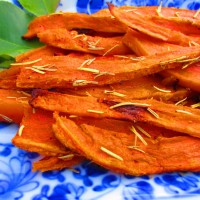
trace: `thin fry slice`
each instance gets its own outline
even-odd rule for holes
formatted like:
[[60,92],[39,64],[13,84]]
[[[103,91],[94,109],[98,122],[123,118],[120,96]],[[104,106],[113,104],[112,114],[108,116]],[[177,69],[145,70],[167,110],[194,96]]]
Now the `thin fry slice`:
[[21,123],[21,127],[23,126],[23,131],[22,128],[20,133],[19,131],[12,140],[13,144],[18,147],[25,150],[39,153],[43,155],[50,156],[60,156],[65,155],[70,153],[70,151],[61,144],[55,137],[52,129],[52,125],[54,122],[52,115],[52,112],[50,112],[38,109],[37,108],[35,112],[33,112],[33,108],[29,107],[25,109],[25,114]]
[[161,74],[162,75],[165,77],[171,77],[172,79],[176,79],[180,85],[185,87],[190,88],[195,91],[200,92],[200,62],[192,64],[191,65],[184,69],[180,68],[176,69],[163,71]]
[[84,158],[80,156],[76,156],[70,159],[61,159],[57,157],[45,157],[39,161],[33,162],[33,166],[32,171],[38,171],[38,170],[42,172],[54,170],[60,170],[70,168],[80,163],[84,160]]
[[193,47],[183,47],[176,51],[162,53],[158,55],[154,55],[146,57],[142,60],[130,60],[122,58],[114,57],[99,57],[94,60],[89,66],[90,70],[91,69],[99,70],[100,74],[95,74],[91,72],[82,71],[80,68],[86,60],[91,59],[91,55],[89,56],[85,55],[81,56],[76,54],[72,54],[67,56],[51,57],[44,57],[43,60],[38,63],[38,65],[43,66],[47,64],[52,66],[57,70],[51,71],[45,71],[45,74],[41,74],[29,69],[23,68],[18,76],[17,81],[17,87],[22,88],[40,88],[44,89],[57,88],[72,88],[80,86],[85,86],[100,85],[111,84],[122,81],[129,80],[147,75],[152,74],[168,69],[178,67],[182,67],[183,65],[188,63],[190,59],[197,59],[200,55],[200,47],[195,46]]
[[[200,137],[200,111],[186,106],[182,106],[178,105],[168,104],[151,99],[145,100],[136,100],[128,104],[125,102],[120,102],[112,101],[104,99],[99,99],[90,96],[84,97],[62,94],[38,90],[40,91],[35,91],[34,98],[30,102],[32,106],[41,108],[52,111],[56,110],[57,111],[74,115],[83,116],[93,117],[98,118],[107,118],[124,119],[132,121],[138,121],[147,122],[153,125],[180,132],[188,134],[195,137]],[[101,114],[88,112],[89,109],[104,111]],[[119,103],[123,103],[122,105],[112,109],[111,108]],[[181,110],[185,111],[185,114],[176,111]],[[186,112],[193,113],[190,115],[186,114]],[[148,106],[143,107],[144,104]]]
[[109,8],[113,16],[123,23],[129,27],[139,31],[152,37],[159,39],[163,41],[167,41],[172,43],[179,44],[186,46],[188,45],[188,43],[191,39],[190,37],[180,32],[173,30],[169,28],[164,27],[157,24],[151,19],[147,18],[144,21],[144,16],[140,15],[136,12],[126,12],[126,13],[118,8],[110,4],[109,3]]
[[[92,96],[98,98],[103,98],[111,100],[118,100],[129,101],[139,99],[147,99],[152,98],[163,101],[167,101],[176,102],[185,98],[185,97],[189,97],[188,98],[192,96],[192,91],[181,87],[177,87],[175,90],[172,86],[165,86],[162,82],[162,78],[158,76],[154,75],[152,76],[147,76],[135,79],[109,85],[98,87],[93,86],[93,87],[80,88],[77,90],[72,89],[68,89],[64,90],[63,88],[56,90],[59,92],[76,95],[83,96]],[[155,87],[164,89],[160,92],[157,88],[156,90]],[[170,91],[172,92],[164,92],[162,91]]]
[[41,16],[37,18],[34,19],[30,24],[27,32],[24,36],[24,38],[29,39],[34,37],[39,33],[45,30],[52,29],[60,28],[64,28],[68,30],[71,30],[76,28],[83,29],[92,29],[96,31],[103,32],[111,32],[124,33],[126,30],[126,26],[125,26],[115,19],[112,18],[108,10],[107,11],[103,10],[93,15],[90,15],[78,13],[61,13],[45,16]]
[[126,47],[122,42],[122,37],[120,36],[106,38],[108,37],[92,36],[82,34],[78,35],[79,34],[75,31],[69,31],[65,29],[50,29],[37,34],[41,42],[48,44],[48,45],[58,47],[63,49],[72,50],[100,55],[103,55],[109,50],[113,47],[117,45],[118,46],[111,51],[106,54],[109,55],[114,55],[120,54],[118,55],[130,54],[132,53],[129,48]]
[[14,122],[19,124],[21,122],[24,112],[24,107],[26,107],[30,98],[30,95],[28,95],[24,93],[21,91],[12,90],[8,90],[0,89],[0,121],[9,122]]
[[123,38],[123,42],[131,49],[135,52],[137,56],[147,56],[152,55],[163,52],[168,52],[176,50],[179,50],[180,46],[178,45],[168,43],[154,38],[129,28]]
[[[177,50],[181,47],[177,45],[174,45],[160,41],[153,40],[148,37],[138,33],[134,30],[128,29],[127,33],[124,38],[123,41],[139,56],[144,56],[153,55],[162,52],[169,52],[175,50]],[[176,80],[181,85],[187,88],[190,88],[195,91],[200,91],[200,79],[199,64],[200,58],[199,58],[192,60],[184,65],[180,68],[173,69],[169,70],[166,70],[160,73],[165,77],[171,77],[171,78]]]
[[[61,124],[66,127],[65,132],[66,138],[70,138],[76,145],[78,150],[89,159],[103,166],[116,172],[125,173],[138,176],[140,175],[160,173],[174,171],[195,171],[199,170],[199,139],[191,137],[182,136],[167,138],[161,136],[154,140],[147,138],[148,145],[146,146],[140,143],[138,148],[145,152],[144,153],[137,150],[128,148],[134,140],[134,136],[127,127],[126,122],[122,122],[117,125],[122,129],[121,125],[123,124],[123,131],[118,132],[117,128],[109,130],[95,126],[84,124],[78,125],[74,122],[66,118],[58,117],[57,123]],[[101,150],[103,147],[124,159],[120,160]],[[193,148],[192,152],[188,149]],[[122,134],[123,136],[123,140],[121,140]],[[102,139],[106,137],[106,140]]]

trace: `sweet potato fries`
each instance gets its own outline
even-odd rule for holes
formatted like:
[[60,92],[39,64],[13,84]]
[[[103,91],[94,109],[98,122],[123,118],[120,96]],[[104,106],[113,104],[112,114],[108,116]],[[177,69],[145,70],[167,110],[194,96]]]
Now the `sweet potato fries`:
[[33,170],[47,171],[57,169],[69,168],[87,159],[113,171],[138,176],[142,175],[178,171],[200,171],[200,104],[199,100],[200,82],[200,39],[199,35],[200,19],[199,13],[194,11],[173,8],[151,7],[138,7],[125,6],[118,8],[110,4],[108,9],[102,10],[92,15],[69,13],[57,13],[47,16],[39,17],[32,21],[23,37],[29,40],[37,36],[46,46],[25,53],[16,57],[16,62],[11,64],[10,68],[0,73],[0,120],[9,123],[14,122],[19,124],[19,130],[12,141],[14,145],[25,150],[37,152],[45,157],[33,164]]

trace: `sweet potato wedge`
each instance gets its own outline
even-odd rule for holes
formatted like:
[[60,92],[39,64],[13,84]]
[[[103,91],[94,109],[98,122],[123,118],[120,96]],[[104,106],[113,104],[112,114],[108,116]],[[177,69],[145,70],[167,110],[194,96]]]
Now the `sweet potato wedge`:
[[0,77],[0,88],[3,89],[17,90],[16,82],[17,78],[17,76],[9,76],[11,77],[1,79]]
[[187,35],[195,34],[199,35],[200,31],[196,25],[194,25],[199,23],[199,16],[197,11],[190,10],[186,9],[181,9],[170,7],[162,7],[162,5],[159,6],[147,6],[135,7],[131,7],[124,9],[120,9],[121,11],[131,13],[129,14],[134,13],[140,16],[145,20],[147,19],[151,19],[154,23],[160,26],[183,33]]
[[123,36],[123,41],[131,50],[135,52],[137,56],[147,56],[157,54],[163,52],[167,52],[179,50],[180,46],[178,45],[168,43],[154,38],[144,34],[136,31],[132,29],[128,28],[126,33],[124,37]]
[[[32,106],[36,108],[40,108],[51,111],[56,111],[74,115],[91,117],[98,118],[103,118],[109,116],[116,116],[116,118],[121,118],[122,114],[114,110],[111,110],[106,104],[100,103],[99,103],[97,98],[89,96],[87,97],[83,97],[65,94],[63,94],[55,92],[50,92],[46,90],[34,90],[33,93],[33,97],[30,101],[31,106]],[[100,113],[96,112],[96,113],[89,110],[96,110]],[[77,105],[81,105],[82,106],[77,106]]]
[[[65,146],[67,148],[68,148],[77,154],[76,147],[72,140],[70,139],[66,139],[65,134],[66,133],[62,130],[66,128],[62,126],[58,123],[56,123],[56,122],[58,119],[57,117],[59,116],[58,112],[54,112],[53,116],[55,121],[55,123],[52,126],[52,128],[54,132],[55,137],[57,138],[59,142]],[[89,118],[92,119],[93,121],[93,118]]]
[[75,28],[82,29],[92,29],[96,31],[103,32],[111,32],[124,33],[126,30],[126,26],[117,20],[111,17],[111,16],[108,10],[106,11],[100,11],[97,13],[93,15],[89,15],[80,13],[59,13],[51,15],[45,16],[41,16],[34,19],[30,24],[27,32],[23,37],[27,39],[31,38],[36,37],[37,34],[41,32],[49,29],[64,28],[68,30],[77,29]]
[[38,109],[34,110],[30,107],[29,107],[25,110],[25,114],[22,121],[18,132],[12,140],[12,143],[16,146],[27,151],[37,152],[38,153],[42,155],[51,156],[61,156],[66,155],[71,153],[68,149],[63,146],[55,137],[52,129],[52,125],[54,122],[52,115],[52,112],[50,112]]
[[[148,37],[144,35],[140,34],[133,30],[129,29],[128,29],[127,33],[124,37],[123,42],[127,45],[139,56],[147,56],[157,54],[161,52],[169,52],[174,50],[178,50],[181,46],[171,44],[156,40],[151,39]],[[170,77],[178,82],[178,84],[188,88],[190,88],[195,91],[200,91],[200,81],[199,76],[200,78],[199,65],[199,59],[192,61],[185,65],[186,67],[185,69],[184,67],[168,70],[166,70],[160,73],[165,77]]]
[[0,89],[0,121],[9,122],[14,122],[19,124],[21,122],[24,112],[24,107],[26,107],[28,103],[29,97],[30,99],[30,94],[26,93],[21,91],[11,90]]
[[[6,70],[1,71],[0,74],[0,88],[11,89],[16,89],[16,78],[18,74],[19,74],[22,67],[28,67],[32,64],[35,64],[45,56],[51,56],[64,55],[68,53],[64,50],[58,48],[46,46],[45,46],[32,50],[31,50],[18,56],[15,58],[16,62],[11,64],[10,68]],[[22,66],[20,63],[22,63],[23,62]]]
[[57,111],[65,113],[74,115],[91,117],[98,118],[110,118],[126,120],[147,122],[156,126],[163,127],[167,129],[184,133],[188,134],[195,137],[200,137],[200,111],[186,106],[168,104],[158,101],[151,99],[141,100],[137,100],[129,102],[117,102],[104,99],[99,99],[90,96],[86,97],[74,96],[65,94],[61,94],[52,92],[38,90],[35,91],[33,99],[30,102],[32,106],[52,111]]
[[93,86],[93,87],[80,88],[76,90],[72,89],[56,89],[57,93],[58,92],[75,95],[84,96],[92,96],[98,98],[103,98],[111,100],[119,100],[128,101],[138,99],[146,99],[153,98],[158,100],[165,101],[176,102],[185,98],[189,98],[193,96],[193,92],[190,90],[185,88],[179,87],[178,86],[174,87],[172,85],[168,86],[167,86],[162,83],[163,79],[160,76],[154,75],[150,76],[146,76],[139,78],[110,85],[100,86],[102,87],[97,87]]
[[42,172],[54,170],[60,170],[70,168],[80,163],[84,160],[84,158],[80,156],[75,156],[69,159],[61,159],[57,157],[45,157],[42,159],[38,161],[34,162],[33,163],[32,171],[38,171],[38,170]]
[[[171,43],[178,44],[185,46],[188,46],[189,41],[194,40],[194,38],[193,38],[173,29],[168,28],[163,26],[163,23],[159,24],[156,24],[153,19],[149,18],[144,18],[144,16],[137,13],[137,11],[135,12],[125,12],[117,7],[113,6],[114,5],[109,4],[109,8],[111,13],[115,18],[129,27],[132,28],[152,37],[159,39],[163,41],[167,41]],[[197,39],[196,37],[197,41],[199,41],[198,37]]]
[[[128,122],[115,122],[119,125],[112,127],[113,121],[110,125],[113,129],[107,129],[107,126],[103,128],[86,124],[77,125],[75,122],[67,118],[59,117],[56,123],[59,123],[66,127],[64,131],[65,131],[66,138],[70,138],[77,145],[77,150],[89,159],[107,168],[120,173],[125,173],[137,176],[147,174],[151,174],[175,171],[199,171],[199,149],[200,145],[199,140],[200,139],[186,136],[179,136],[167,138],[161,136],[156,138],[156,140],[145,138],[147,146],[140,142],[137,145],[139,149],[131,149],[130,146],[134,146],[134,135],[126,124]],[[122,129],[124,131],[118,131]],[[109,125],[109,123],[105,124]]]
[[109,37],[91,36],[83,34],[78,34],[78,32],[76,31],[69,31],[65,29],[50,29],[37,34],[37,36],[40,40],[42,42],[48,45],[61,48],[64,49],[78,51],[82,52],[95,54],[100,55],[120,55],[129,54],[133,53],[129,48],[122,43],[122,36],[113,37]]
[[68,53],[68,52],[62,49],[54,47],[48,46],[45,46],[31,50],[19,55],[15,58],[16,62],[23,62],[28,61],[35,60],[39,58],[41,58],[45,56],[51,56],[64,55]]
[[179,85],[189,88],[190,88],[195,91],[200,92],[200,64],[199,62],[197,63],[192,64],[184,69],[180,68],[176,69],[163,71],[161,74],[162,75],[165,77],[170,77],[177,80]]
[[[200,55],[200,49],[197,45],[193,47],[183,47],[176,51],[166,52],[156,55],[149,56],[144,58],[138,58],[128,59],[112,57],[101,57],[95,58],[95,57],[88,59],[86,55],[81,56],[77,54],[73,54],[68,56],[45,57],[40,61],[36,64],[42,67],[39,73],[35,71],[34,66],[31,66],[31,68],[22,68],[20,73],[17,79],[17,87],[22,88],[40,88],[44,89],[57,88],[71,88],[83,86],[100,85],[112,84],[118,82],[122,81],[129,80],[152,74],[168,69],[182,66],[190,61],[190,59],[197,59]],[[48,67],[44,67],[48,65]]]

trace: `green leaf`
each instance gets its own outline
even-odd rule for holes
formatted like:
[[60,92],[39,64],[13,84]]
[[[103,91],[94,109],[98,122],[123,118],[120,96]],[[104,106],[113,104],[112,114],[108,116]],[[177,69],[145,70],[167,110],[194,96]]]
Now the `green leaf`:
[[56,9],[60,1],[61,0],[19,0],[20,3],[23,7],[25,9],[29,12],[37,16],[49,14],[55,12]]
[[3,68],[7,68],[11,65],[10,64],[14,62],[14,58],[9,56],[1,56],[0,59],[0,70]]
[[25,12],[16,6],[8,2],[4,1],[0,1],[0,56],[5,55],[14,57],[22,53],[42,45],[37,41],[26,41],[22,39],[22,35],[27,31],[28,25],[33,19],[34,17]]

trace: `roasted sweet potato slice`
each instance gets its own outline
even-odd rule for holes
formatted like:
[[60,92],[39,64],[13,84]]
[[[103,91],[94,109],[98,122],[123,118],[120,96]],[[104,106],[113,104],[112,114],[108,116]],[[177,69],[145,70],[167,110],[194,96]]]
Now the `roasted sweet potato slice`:
[[55,90],[62,93],[63,93],[82,96],[92,96],[98,98],[103,98],[111,100],[119,100],[128,101],[138,99],[147,99],[152,98],[163,101],[167,101],[176,102],[185,98],[189,98],[194,95],[193,94],[189,89],[184,88],[176,86],[176,87],[171,86],[167,86],[162,83],[163,79],[160,76],[154,75],[150,76],[147,76],[122,82],[104,86],[98,87],[93,86],[93,87],[80,88],[77,90],[72,89],[68,89],[64,90],[63,88]]
[[30,94],[26,93],[22,91],[10,90],[0,89],[0,121],[9,122],[14,122],[19,124],[21,122],[23,115],[24,111],[24,107],[27,106],[29,98],[30,98]]
[[18,147],[25,150],[39,153],[43,155],[50,156],[61,156],[66,155],[72,153],[62,145],[55,137],[52,129],[52,125],[54,122],[52,115],[52,112],[50,112],[38,109],[34,110],[30,107],[29,107],[25,110],[25,114],[22,121],[18,132],[12,140],[13,144]]
[[[179,50],[177,49],[181,47],[177,45],[174,45],[160,41],[156,41],[152,39],[137,32],[133,30],[129,29],[126,34],[123,41],[139,56],[147,56],[156,54],[162,52],[169,52],[175,50]],[[200,78],[199,65],[199,59],[195,60],[192,60],[184,66],[183,67],[169,70],[166,70],[160,73],[165,77],[170,77],[175,80],[181,85],[185,87],[190,88],[195,91],[200,91],[200,81],[199,76]]]
[[[72,151],[77,153],[76,147],[73,142],[72,140],[68,139],[66,139],[65,134],[66,133],[62,130],[66,127],[61,126],[63,127],[61,127],[59,123],[54,123],[52,127],[54,132],[55,137],[59,140],[58,141],[66,147],[72,150]],[[53,116],[54,116],[55,121],[57,120],[58,112],[54,112]],[[93,120],[93,118],[90,118],[90,120]]]
[[129,28],[123,38],[123,42],[131,49],[135,52],[137,56],[147,56],[152,55],[163,52],[168,52],[176,50],[179,50],[180,46],[178,45],[168,43],[154,38]]
[[129,80],[147,75],[152,74],[159,72],[163,70],[182,66],[190,61],[190,59],[197,59],[200,55],[200,48],[197,46],[192,47],[182,47],[177,51],[167,52],[156,55],[149,56],[144,58],[131,59],[127,59],[115,57],[101,57],[95,58],[95,57],[88,59],[86,54],[82,56],[75,54],[67,56],[45,57],[40,61],[36,64],[42,67],[41,70],[38,71],[35,66],[31,66],[31,68],[23,68],[20,73],[17,79],[17,87],[22,88],[40,88],[44,89],[55,88],[72,88],[82,86],[111,84],[122,81]]
[[[7,89],[8,88],[13,88],[11,87],[10,87],[10,83],[14,88],[16,87],[13,81],[12,80],[17,78],[15,77],[19,74],[22,67],[30,67],[31,64],[37,64],[38,61],[43,60],[41,59],[45,56],[51,56],[64,55],[68,53],[64,50],[58,48],[46,46],[32,50],[31,50],[16,57],[16,62],[11,64],[10,68],[6,70],[1,71],[0,74],[0,87],[2,87],[6,88],[6,83],[8,83]],[[21,65],[22,61],[24,63]]]
[[[152,37],[159,39],[163,41],[167,41],[176,44],[180,44],[186,46],[188,46],[189,41],[193,40],[195,38],[193,38],[173,29],[168,28],[163,26],[163,23],[159,24],[156,24],[153,19],[149,18],[144,18],[144,16],[137,13],[137,11],[135,12],[126,12],[110,4],[109,3],[109,8],[112,14],[115,18],[129,27],[139,31]],[[197,37],[197,41],[199,41]]]
[[[33,93],[33,97],[30,102],[31,105],[36,108],[41,108],[46,110],[55,111],[61,112],[69,114],[81,116],[85,116],[99,118],[103,118],[109,116],[116,116],[116,118],[121,118],[122,114],[114,110],[111,110],[106,104],[100,103],[99,103],[97,98],[89,96],[87,97],[83,97],[65,94],[58,93],[54,92],[49,92],[45,90],[34,90]],[[77,106],[77,105],[81,105],[82,106]]]
[[39,37],[40,41],[48,45],[61,48],[63,49],[72,50],[100,55],[118,55],[131,54],[132,52],[129,48],[122,43],[122,36],[113,37],[109,37],[91,36],[83,34],[78,34],[78,32],[76,31],[69,31],[65,29],[51,29],[42,32],[36,35]]
[[74,156],[69,159],[63,159],[56,157],[45,157],[39,161],[33,162],[33,166],[32,171],[36,171],[38,170],[42,172],[53,170],[58,170],[70,168],[77,164],[78,164],[84,160],[84,158],[80,156]]
[[35,96],[30,102],[32,106],[41,108],[53,111],[57,111],[74,115],[91,117],[100,118],[111,118],[127,120],[134,121],[138,121],[147,122],[156,126],[157,126],[191,135],[195,137],[200,137],[200,110],[191,108],[190,107],[170,104],[165,103],[151,99],[141,100],[137,100],[129,102],[117,102],[103,99],[103,100],[95,98],[90,96],[86,97],[75,96],[44,91],[39,91],[35,91]]
[[64,28],[70,30],[78,28],[79,29],[92,29],[96,31],[103,32],[111,32],[124,33],[126,30],[126,26],[117,20],[111,17],[110,13],[108,11],[100,11],[97,13],[93,15],[89,15],[80,13],[59,13],[51,15],[46,16],[42,16],[34,19],[30,24],[28,28],[28,32],[24,35],[24,38],[29,39],[34,37],[39,33],[46,30],[51,29]]
[[131,7],[124,9],[119,9],[122,11],[127,12],[134,13],[141,16],[144,20],[149,19],[150,19],[156,24],[163,27],[183,33],[187,35],[193,34],[197,34],[197,36],[200,32],[198,28],[199,27],[193,24],[198,24],[199,18],[198,12],[191,10],[185,9],[181,9],[170,7],[164,7],[160,6],[147,6],[135,7]]
[[68,53],[68,52],[62,49],[54,47],[48,46],[42,46],[44,47],[37,48],[24,53],[19,55],[15,58],[16,60],[16,62],[23,62],[28,61],[35,60],[39,58],[41,58],[45,56],[51,56],[64,55]]
[[[167,138],[161,136],[156,138],[156,140],[144,137],[147,143],[147,146],[140,142],[137,144],[138,148],[136,149],[131,149],[130,146],[134,146],[134,139],[135,135],[129,130],[129,122],[120,122],[110,123],[111,129],[108,127],[109,123],[103,128],[86,124],[77,125],[74,121],[62,117],[58,117],[57,123],[61,124],[67,128],[64,129],[66,138],[70,138],[76,145],[78,150],[89,159],[107,168],[117,172],[140,176],[138,175],[161,173],[175,171],[199,171],[200,154],[199,150],[200,144],[198,138],[183,136],[179,136]],[[117,123],[117,127],[112,125]]]
[[128,105],[132,103],[128,103],[127,106],[123,102],[118,105],[110,101],[110,102],[103,100],[104,103],[110,106],[110,108],[117,110],[127,116],[127,120],[130,116],[130,120],[142,121],[147,122],[156,126],[163,127],[172,130],[188,134],[195,137],[200,137],[199,126],[200,115],[200,111],[197,109],[195,109],[185,106],[178,105],[168,104],[158,101],[151,99],[147,100],[143,100],[137,101],[137,105],[141,103],[141,106],[143,107],[144,104],[147,104],[147,108],[140,108],[136,106],[130,107],[132,106]]
[[183,69],[181,68],[170,70],[163,71],[161,74],[165,77],[170,77],[177,80],[179,85],[189,88],[190,88],[195,91],[200,92],[200,64],[199,62],[197,63],[192,64],[187,67]]
[[3,89],[17,90],[16,82],[17,78],[17,76],[10,76],[9,78],[5,78],[1,79],[0,77],[0,88]]

